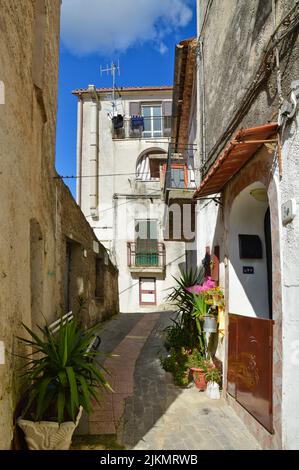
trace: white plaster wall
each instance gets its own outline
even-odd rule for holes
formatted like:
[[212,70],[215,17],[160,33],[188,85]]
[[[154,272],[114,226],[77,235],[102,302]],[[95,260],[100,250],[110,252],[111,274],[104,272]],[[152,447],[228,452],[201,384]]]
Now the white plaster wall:
[[[82,178],[82,209],[100,241],[108,249],[119,270],[120,311],[131,312],[150,310],[160,310],[168,307],[165,303],[165,299],[168,289],[175,284],[172,275],[179,277],[181,268],[185,267],[185,242],[166,242],[166,275],[144,273],[139,275],[132,275],[127,265],[127,242],[135,240],[134,228],[135,224],[133,220],[145,218],[158,218],[160,226],[160,237],[159,241],[163,242],[163,234],[162,227],[164,211],[164,204],[160,198],[161,194],[160,182],[153,181],[141,182],[136,182],[136,162],[141,153],[149,149],[158,151],[168,151],[168,139],[164,138],[121,139],[113,140],[111,131],[112,123],[108,114],[112,112],[111,101],[111,96],[101,94],[99,104],[99,175],[106,175],[99,178],[99,216],[98,220],[91,217],[89,204],[90,184],[91,178]],[[122,93],[122,100],[118,100],[118,111],[129,118],[129,101],[154,102],[168,101],[172,99],[172,91],[165,91]],[[82,176],[90,176],[89,162],[90,144],[90,111],[91,97],[85,95],[83,110],[83,137]],[[157,307],[139,307],[139,277],[156,277],[157,297]],[[125,195],[148,195],[148,199],[128,199]],[[150,199],[150,195],[159,196],[159,199]]]
[[[264,217],[268,206],[268,202],[261,202],[256,200],[250,195],[250,191],[256,188],[263,188],[263,184],[258,182],[249,186],[238,195],[235,200],[232,207],[230,216],[229,235],[229,301],[228,312],[252,317],[269,318],[267,271],[266,254],[264,230]],[[238,234],[258,235],[262,241],[263,259],[240,259],[239,252],[239,243]],[[243,274],[243,266],[252,266],[254,269],[254,274]]]
[[[224,260],[223,228],[222,219],[222,210],[220,206],[216,205],[214,201],[203,200],[197,203],[197,222],[196,226],[197,246],[197,263],[200,267],[206,252],[206,247],[209,246],[212,250],[214,246],[220,246],[219,274],[219,284],[222,290],[225,291],[225,269],[223,260]],[[216,353],[217,358],[224,363],[225,353],[225,343],[223,338],[218,337],[218,345]]]
[[220,284],[224,289],[224,272],[223,259],[224,255],[223,250],[223,228],[221,220],[221,207],[211,200],[201,200],[197,206],[197,225],[196,225],[198,261],[198,265],[200,266],[206,252],[206,247],[209,246],[212,250],[214,246],[220,246]]
[[[299,408],[298,404],[299,384],[299,317],[298,310],[299,288],[299,217],[297,215],[292,222],[281,228],[282,242],[283,276],[282,298],[283,306],[283,316],[282,320],[283,338],[283,391],[282,414],[283,438],[283,448],[288,449],[299,449]],[[297,118],[286,128],[282,153],[283,155],[283,175],[281,183],[281,204],[285,203],[289,199],[294,198],[297,202],[297,209],[298,211],[299,193],[299,167],[298,163],[299,147],[299,116],[297,112]]]
[[[185,269],[185,242],[165,242],[166,252],[166,269],[164,274],[160,273],[131,273],[127,265],[127,241],[135,241],[135,221],[138,219],[153,219],[158,221],[158,231],[159,241],[163,241],[163,223],[164,203],[159,199],[153,199],[152,202],[148,199],[142,200],[129,200],[124,198],[117,199],[116,206],[116,210],[117,216],[115,222],[115,249],[116,261],[120,271],[119,276],[120,308],[122,312],[155,311],[159,311],[171,308],[166,301],[169,290],[174,284],[173,276],[178,277],[182,269]],[[139,277],[156,277],[157,306],[152,306],[140,307],[139,302]]]

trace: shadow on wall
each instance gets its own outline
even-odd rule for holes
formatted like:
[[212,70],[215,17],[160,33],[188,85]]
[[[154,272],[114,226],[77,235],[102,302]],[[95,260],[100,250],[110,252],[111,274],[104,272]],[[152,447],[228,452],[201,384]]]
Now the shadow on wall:
[[[267,250],[268,252],[268,262],[271,255],[271,247],[269,251],[269,238],[266,245],[265,226],[265,216],[269,206],[265,186],[259,182],[255,182],[243,190],[238,195],[233,202],[230,213],[228,236],[229,262],[229,312],[232,313],[254,317],[269,319],[268,267],[272,264],[267,265]],[[258,254],[251,258],[241,258],[241,253],[239,247],[239,235],[257,235],[261,241],[262,249],[262,257],[258,258]]]

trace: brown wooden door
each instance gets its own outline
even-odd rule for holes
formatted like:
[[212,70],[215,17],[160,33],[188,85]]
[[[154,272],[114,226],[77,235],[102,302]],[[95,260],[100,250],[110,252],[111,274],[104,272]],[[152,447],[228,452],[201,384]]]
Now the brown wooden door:
[[227,383],[227,390],[229,394],[236,398],[236,385],[237,363],[237,320],[236,315],[229,315],[228,350],[228,360]]
[[229,315],[229,334],[228,357],[228,393],[235,397],[238,402],[263,425],[269,432],[273,432],[273,387],[272,383],[273,369],[273,348],[272,344],[273,330],[273,321],[259,318],[254,318],[238,315]]

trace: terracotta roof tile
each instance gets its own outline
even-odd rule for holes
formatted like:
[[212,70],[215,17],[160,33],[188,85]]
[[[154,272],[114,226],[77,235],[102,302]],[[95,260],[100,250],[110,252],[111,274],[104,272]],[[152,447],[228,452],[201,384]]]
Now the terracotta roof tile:
[[252,128],[241,129],[237,132],[234,138],[227,145],[211,168],[199,187],[195,192],[194,197],[206,196],[220,192],[228,182],[246,163],[257,151],[262,146],[264,141],[266,141],[276,134],[278,129],[278,123],[270,123]]

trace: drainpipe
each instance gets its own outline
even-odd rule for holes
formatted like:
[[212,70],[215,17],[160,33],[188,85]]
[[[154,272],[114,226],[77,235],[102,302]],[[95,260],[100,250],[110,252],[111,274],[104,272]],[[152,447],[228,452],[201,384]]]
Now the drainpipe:
[[93,219],[98,219],[99,215],[98,208],[98,172],[99,140],[99,102],[97,93],[95,85],[89,85],[88,90],[91,94],[92,98],[90,114],[90,147],[89,151],[90,159],[89,157],[90,177],[90,214]]
[[199,87],[198,94],[200,114],[200,147],[199,145],[201,156],[201,165],[205,164],[206,160],[206,134],[205,111],[205,78],[204,61],[203,40],[201,39],[199,40],[198,59]]
[[83,98],[81,93],[78,99],[78,122],[77,145],[77,176],[78,174],[76,192],[78,205],[81,207],[82,199],[82,160],[83,138]]

